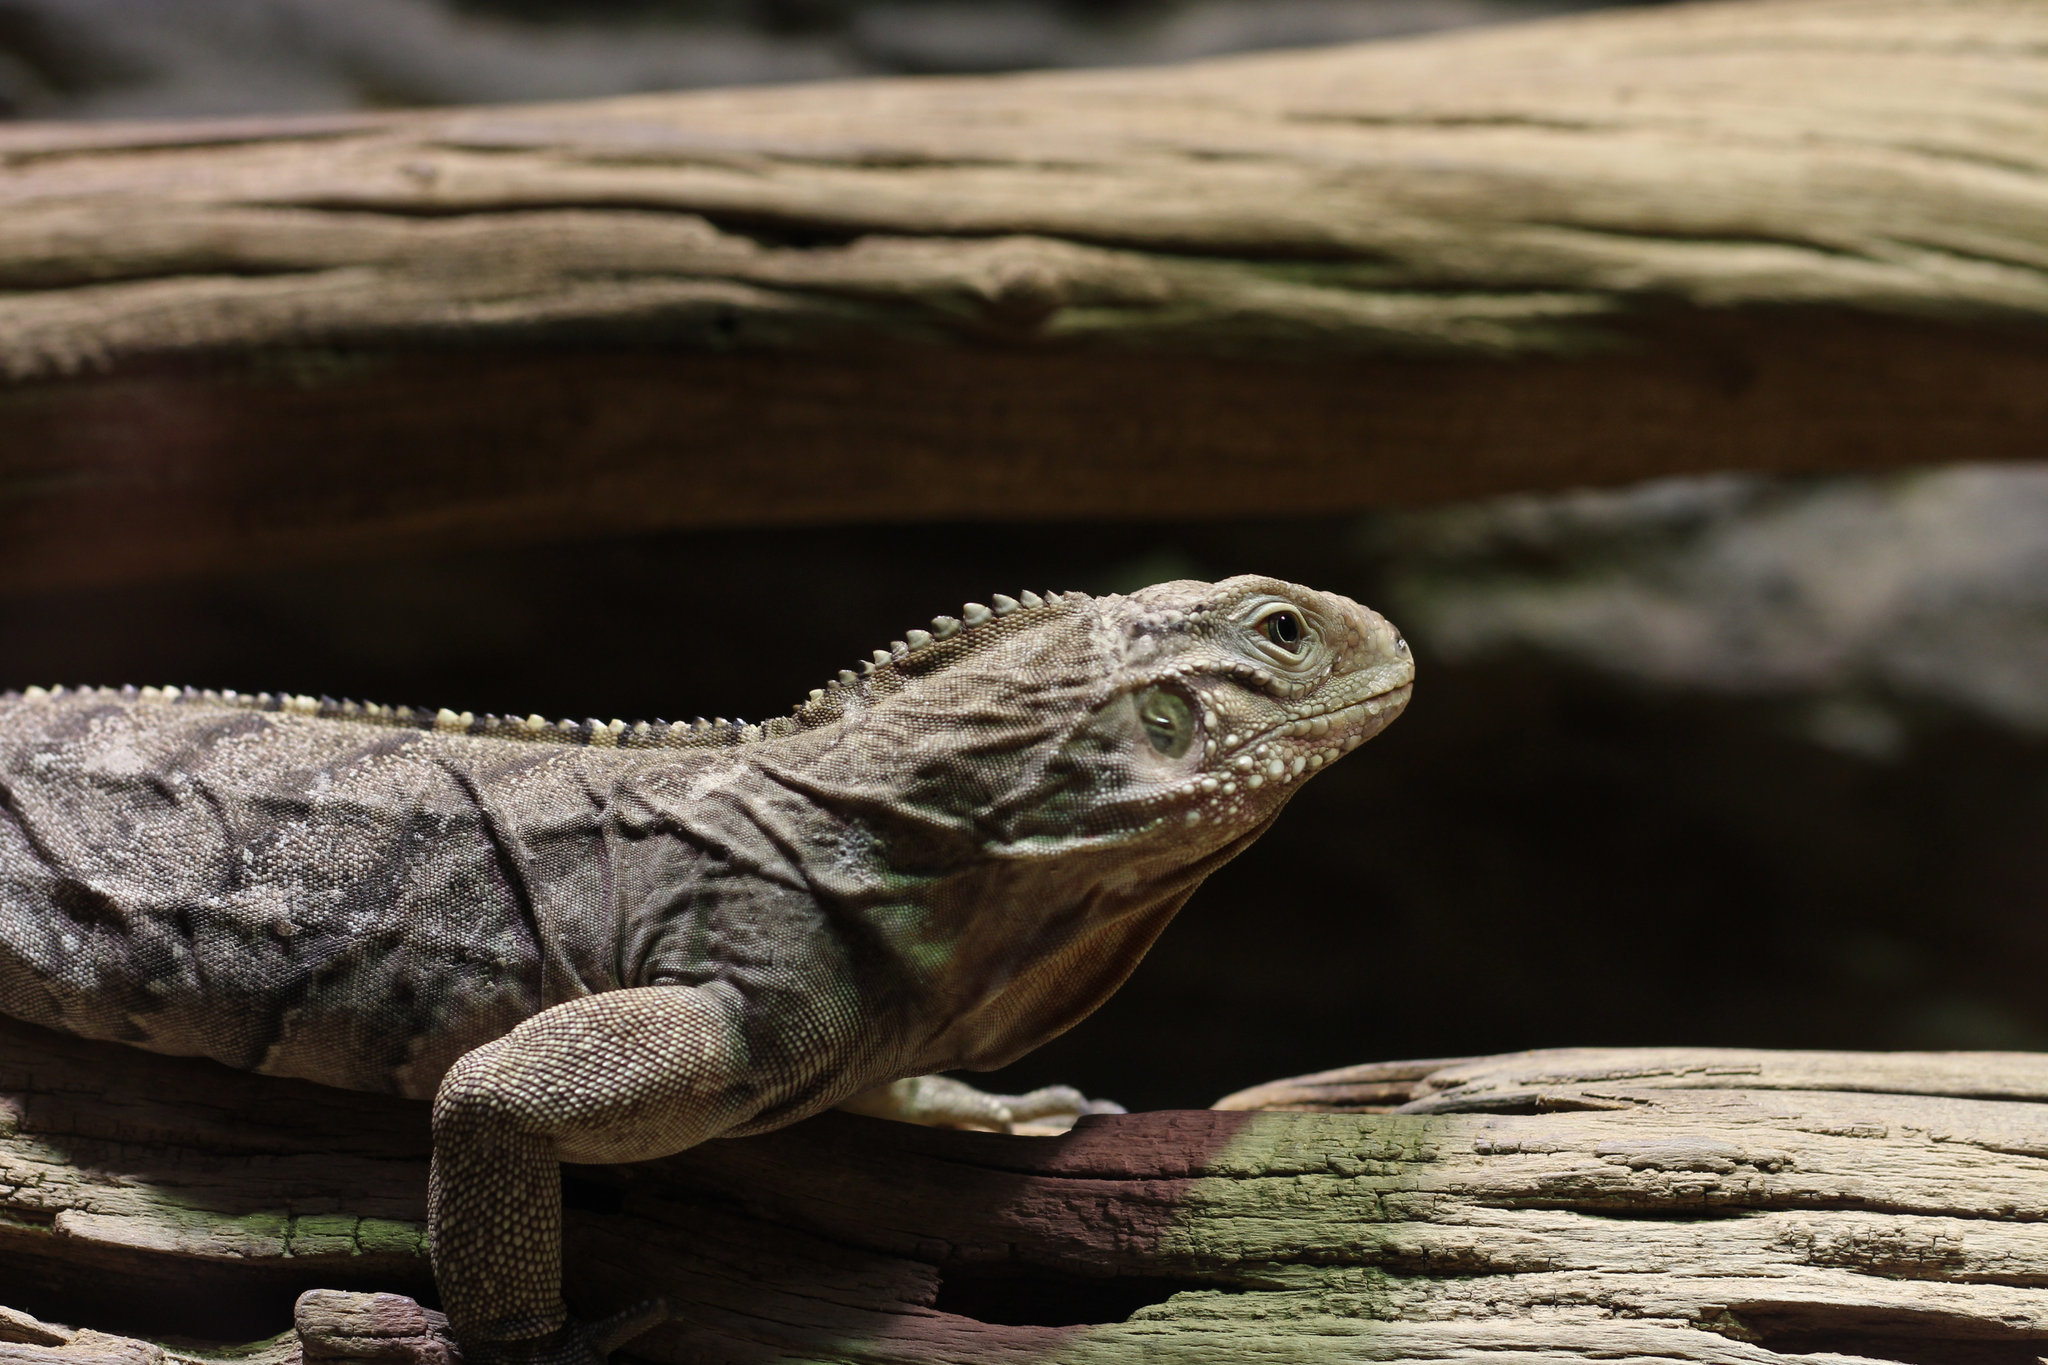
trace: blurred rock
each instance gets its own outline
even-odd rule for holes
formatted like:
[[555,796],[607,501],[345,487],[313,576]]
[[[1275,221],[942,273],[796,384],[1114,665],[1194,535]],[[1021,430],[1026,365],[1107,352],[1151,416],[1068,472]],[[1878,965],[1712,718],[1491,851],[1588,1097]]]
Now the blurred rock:
[[576,4],[535,1],[462,5],[436,0],[0,0],[0,118],[194,117],[590,97],[645,91],[902,72],[966,72],[1170,61],[1253,48],[1349,41],[1588,8],[1598,0],[1188,0],[1082,6],[1046,0],[700,0],[696,3]]
[[1471,665],[1517,651],[1548,656],[1661,687],[1805,700],[1808,731],[1821,742],[1875,757],[1896,751],[1903,717],[1931,711],[1959,711],[2033,735],[2048,735],[2048,468],[1959,467],[1881,479],[1776,483],[1730,476],[1548,498],[1523,497],[1380,519],[1365,531],[1366,543],[1392,563],[1389,608],[1441,658]]
[[0,111],[18,117],[190,117],[325,111],[375,107],[559,99],[686,87],[828,78],[860,70],[840,45],[816,38],[768,35],[734,22],[533,23],[460,12],[428,0],[0,0]]
[[858,6],[847,29],[855,51],[873,69],[916,72],[960,72],[1172,62],[1238,51],[1358,41],[1525,18],[1591,6],[1569,0],[1194,0],[1190,3],[1092,9],[1026,0],[884,0]]

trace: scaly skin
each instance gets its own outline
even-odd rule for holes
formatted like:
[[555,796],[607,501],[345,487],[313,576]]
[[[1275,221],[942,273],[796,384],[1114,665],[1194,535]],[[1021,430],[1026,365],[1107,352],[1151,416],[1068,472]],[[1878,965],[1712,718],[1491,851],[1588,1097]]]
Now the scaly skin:
[[835,1104],[920,1120],[1000,1127],[1092,1107],[1068,1090],[995,1098],[927,1073],[999,1067],[1082,1019],[1119,985],[1197,884],[1261,833],[1304,779],[1382,728],[1405,704],[1414,668],[1386,621],[1349,600],[1266,578],[1162,584],[1127,597],[998,598],[915,632],[771,723],[577,726],[172,690],[34,690],[0,699],[0,1012],[68,1032],[337,1086],[434,1098],[431,1226],[436,1276],[453,1326],[473,1360],[588,1365],[662,1316],[657,1304],[593,1325],[570,1320],[560,1296],[559,1162],[636,1161],[788,1123]]

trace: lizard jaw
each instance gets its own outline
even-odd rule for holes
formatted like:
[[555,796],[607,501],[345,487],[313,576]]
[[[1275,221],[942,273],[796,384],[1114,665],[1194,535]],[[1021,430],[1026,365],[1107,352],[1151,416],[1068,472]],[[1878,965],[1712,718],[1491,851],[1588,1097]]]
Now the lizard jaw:
[[1240,754],[1258,745],[1295,738],[1314,737],[1335,733],[1342,734],[1337,743],[1345,752],[1379,733],[1405,709],[1412,692],[1412,678],[1359,699],[1338,702],[1328,707],[1273,726],[1244,740],[1232,752]]
[[1211,773],[1198,786],[1223,777],[1225,786],[1233,779],[1254,790],[1269,780],[1286,783],[1322,768],[1379,733],[1400,714],[1409,700],[1413,682],[1404,682],[1373,695],[1337,705],[1277,725],[1240,743],[1228,756],[1219,756],[1220,773]]

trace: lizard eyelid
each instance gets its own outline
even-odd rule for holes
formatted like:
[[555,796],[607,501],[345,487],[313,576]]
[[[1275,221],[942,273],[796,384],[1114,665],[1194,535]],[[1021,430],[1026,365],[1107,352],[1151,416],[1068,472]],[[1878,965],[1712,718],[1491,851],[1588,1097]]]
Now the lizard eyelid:
[[1283,601],[1268,604],[1249,624],[1255,646],[1260,654],[1282,665],[1301,665],[1313,652],[1316,636],[1307,614],[1299,608]]

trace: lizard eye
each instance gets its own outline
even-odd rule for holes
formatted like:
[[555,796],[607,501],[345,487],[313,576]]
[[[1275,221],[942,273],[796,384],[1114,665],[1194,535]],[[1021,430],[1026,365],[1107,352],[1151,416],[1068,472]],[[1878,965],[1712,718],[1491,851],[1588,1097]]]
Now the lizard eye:
[[1288,653],[1298,653],[1304,634],[1300,617],[1291,611],[1282,610],[1270,613],[1260,620],[1257,627],[1268,640]]
[[1176,693],[1159,688],[1151,688],[1137,696],[1136,703],[1140,721],[1153,748],[1166,758],[1178,758],[1186,754],[1191,746],[1195,731],[1195,719],[1191,708],[1185,699]]

